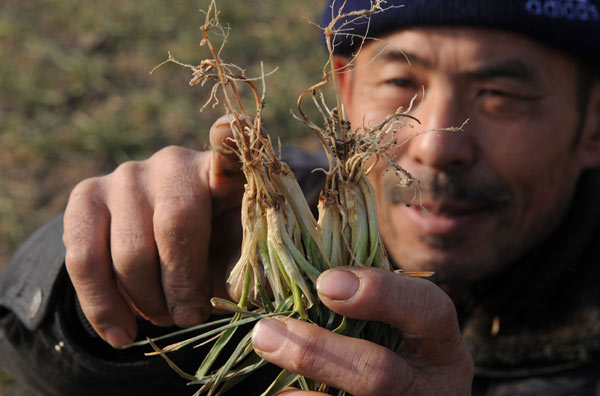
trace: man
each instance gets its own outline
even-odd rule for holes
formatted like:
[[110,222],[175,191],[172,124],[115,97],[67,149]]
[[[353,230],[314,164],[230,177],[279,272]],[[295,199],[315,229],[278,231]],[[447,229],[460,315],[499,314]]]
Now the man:
[[[337,77],[351,125],[374,124],[418,96],[411,113],[422,122],[418,129],[399,129],[394,161],[420,181],[417,189],[398,187],[392,173],[379,164],[369,176],[376,190],[382,235],[393,261],[404,270],[435,270],[435,283],[362,268],[343,268],[326,271],[318,280],[320,300],[342,315],[390,323],[402,331],[404,343],[396,352],[359,340],[346,338],[293,319],[263,319],[253,331],[254,350],[273,363],[359,395],[509,395],[597,394],[600,387],[600,293],[595,283],[600,280],[600,209],[596,203],[600,188],[600,83],[594,68],[599,64],[600,49],[594,42],[600,31],[598,4],[593,1],[465,1],[414,1],[375,15],[369,24],[356,21],[349,33],[336,38]],[[140,360],[135,349],[119,350],[139,336],[155,335],[160,326],[192,326],[208,318],[208,297],[225,294],[223,287],[243,181],[237,161],[220,150],[200,153],[180,148],[165,148],[146,161],[123,164],[108,176],[82,181],[72,193],[64,217],[65,256],[60,244],[61,224],[52,222],[16,253],[3,277],[4,351],[13,369],[46,394],[124,394],[134,392],[174,393],[178,383],[161,362]],[[230,131],[224,118],[211,129],[211,144],[219,147]],[[367,26],[374,39],[366,42],[350,65],[351,56]],[[369,2],[349,0],[347,10],[364,8]],[[466,122],[461,132],[441,131]],[[326,8],[326,21],[343,2],[335,1],[333,12]],[[306,395],[315,393],[287,390],[286,395]],[[64,260],[69,277],[62,276]],[[291,165],[302,174],[302,164]],[[416,193],[415,205],[406,205]],[[109,348],[97,335],[117,349]]]

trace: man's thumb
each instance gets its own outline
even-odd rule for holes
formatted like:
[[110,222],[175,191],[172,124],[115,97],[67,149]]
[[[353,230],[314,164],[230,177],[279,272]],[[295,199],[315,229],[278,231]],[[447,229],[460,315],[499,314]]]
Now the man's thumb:
[[211,158],[209,181],[215,211],[220,212],[235,206],[239,205],[243,191],[243,187],[246,181],[242,169],[242,164],[238,157],[232,149],[236,147],[233,138],[232,124],[236,121],[233,115],[226,115],[219,118],[212,126],[210,130]]

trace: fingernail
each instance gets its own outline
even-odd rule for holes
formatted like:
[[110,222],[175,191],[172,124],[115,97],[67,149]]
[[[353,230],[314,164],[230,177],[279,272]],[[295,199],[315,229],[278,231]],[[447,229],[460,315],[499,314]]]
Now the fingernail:
[[227,114],[218,118],[216,122],[215,123],[216,128],[226,127],[230,127],[233,120],[235,120],[235,116],[231,114]]
[[287,328],[284,322],[271,318],[264,318],[257,323],[253,330],[252,341],[254,348],[267,353],[273,352],[279,349],[285,340],[287,332]]
[[353,297],[356,293],[360,285],[360,281],[356,275],[351,271],[339,269],[325,271],[317,280],[317,290],[320,295],[332,300],[347,300]]
[[120,349],[131,344],[132,340],[126,331],[120,327],[116,326],[108,327],[104,332],[104,338],[112,347]]
[[197,325],[201,323],[205,320],[207,316],[204,310],[200,308],[196,307],[182,306],[176,306],[172,308],[171,313],[173,320],[177,326],[182,327],[189,327]]

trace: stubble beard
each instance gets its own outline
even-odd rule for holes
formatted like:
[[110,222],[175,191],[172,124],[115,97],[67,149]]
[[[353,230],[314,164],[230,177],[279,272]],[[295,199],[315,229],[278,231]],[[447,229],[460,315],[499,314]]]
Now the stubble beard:
[[[393,215],[381,214],[381,225],[383,237],[392,259],[400,268],[417,271],[436,271],[434,280],[439,283],[466,284],[488,277],[508,265],[506,252],[515,251],[515,246],[508,246],[510,241],[491,240],[484,246],[468,249],[472,235],[452,235],[448,236],[414,235],[420,248],[416,246],[409,246],[403,240],[402,233],[393,222]],[[420,183],[409,187],[399,186],[391,180],[383,180],[383,207],[393,210],[402,210],[398,206],[419,205],[421,201],[430,201],[450,199],[483,208],[497,214],[499,221],[494,225],[497,229],[510,228],[510,217],[508,213],[511,209],[512,197],[507,186],[497,179],[477,180],[459,174],[437,173],[428,175],[422,174],[415,177]],[[478,231],[473,229],[474,235]]]

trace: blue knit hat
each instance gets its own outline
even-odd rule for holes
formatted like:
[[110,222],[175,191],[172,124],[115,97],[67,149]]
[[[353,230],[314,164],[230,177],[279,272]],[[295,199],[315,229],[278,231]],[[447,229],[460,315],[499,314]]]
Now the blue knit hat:
[[[348,55],[358,40],[352,39],[353,35],[364,35],[368,27],[368,36],[377,37],[396,29],[420,26],[466,26],[483,27],[508,31],[528,36],[549,46],[563,51],[593,65],[600,65],[600,0],[386,0],[384,7],[395,6],[381,13],[372,15],[368,25],[365,18],[359,19],[344,27],[343,33],[338,34],[335,40],[335,54]],[[333,14],[337,14],[344,0],[329,0],[323,15],[323,26],[329,25]],[[370,0],[346,0],[343,12],[370,8]]]

